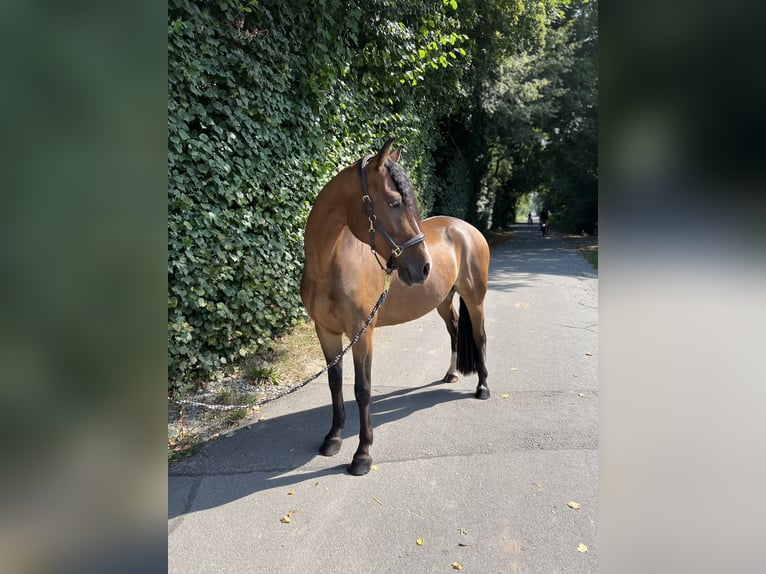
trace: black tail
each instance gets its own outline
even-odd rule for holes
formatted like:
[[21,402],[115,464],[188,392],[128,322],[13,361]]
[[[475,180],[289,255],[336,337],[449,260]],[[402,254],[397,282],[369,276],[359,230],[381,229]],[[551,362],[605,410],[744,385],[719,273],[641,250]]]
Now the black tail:
[[468,375],[477,372],[478,368],[477,362],[478,356],[478,351],[473,336],[473,326],[466,306],[461,296],[459,306],[457,364],[457,370],[464,375]]

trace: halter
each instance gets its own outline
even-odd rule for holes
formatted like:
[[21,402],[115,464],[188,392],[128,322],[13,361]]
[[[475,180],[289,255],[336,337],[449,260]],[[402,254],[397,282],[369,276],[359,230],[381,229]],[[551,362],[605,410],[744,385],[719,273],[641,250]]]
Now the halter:
[[[421,232],[408,240],[401,245],[398,245],[378,220],[374,213],[371,198],[367,190],[366,181],[366,175],[364,168],[366,164],[373,155],[363,156],[359,163],[359,171],[361,183],[362,197],[367,213],[370,224],[369,230],[370,236],[370,244],[371,250],[381,268],[389,274],[395,269],[395,259],[399,257],[405,249],[425,240],[425,235]],[[376,227],[384,237],[392,249],[391,257],[384,268],[378,257],[375,247],[375,231]]]

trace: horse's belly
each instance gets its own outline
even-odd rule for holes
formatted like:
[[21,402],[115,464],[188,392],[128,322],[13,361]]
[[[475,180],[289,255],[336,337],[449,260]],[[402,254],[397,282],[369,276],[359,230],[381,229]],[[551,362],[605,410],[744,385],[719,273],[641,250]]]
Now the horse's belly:
[[434,309],[446,298],[451,289],[452,285],[427,286],[423,285],[408,287],[400,283],[394,283],[385,303],[381,308],[379,312],[378,326],[394,325],[408,322],[420,318]]

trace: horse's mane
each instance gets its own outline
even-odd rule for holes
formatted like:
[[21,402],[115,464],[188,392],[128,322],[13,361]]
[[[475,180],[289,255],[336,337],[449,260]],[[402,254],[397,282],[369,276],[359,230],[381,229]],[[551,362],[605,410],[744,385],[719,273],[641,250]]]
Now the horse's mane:
[[414,190],[404,170],[401,165],[388,159],[385,164],[399,192],[402,196],[404,205],[408,205],[412,204],[412,200],[415,196]]

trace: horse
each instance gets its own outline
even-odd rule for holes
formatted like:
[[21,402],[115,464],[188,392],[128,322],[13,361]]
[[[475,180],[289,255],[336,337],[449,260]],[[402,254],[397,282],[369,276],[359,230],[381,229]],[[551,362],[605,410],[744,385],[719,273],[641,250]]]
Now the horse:
[[[421,220],[416,195],[404,170],[399,163],[401,148],[392,152],[393,138],[385,142],[376,155],[366,156],[337,173],[320,191],[307,218],[304,239],[305,264],[301,282],[301,299],[312,321],[328,366],[341,354],[343,333],[350,339],[363,331],[352,348],[355,373],[354,392],[360,419],[359,445],[347,470],[352,476],[369,473],[372,463],[370,452],[373,436],[370,414],[373,328],[412,321],[437,308],[451,338],[451,361],[443,382],[457,382],[458,374],[479,374],[474,397],[488,400],[490,392],[487,382],[486,347],[483,304],[488,285],[489,248],[483,234],[466,222],[449,216],[436,216]],[[332,402],[332,425],[319,450],[321,455],[332,456],[339,452],[346,418],[342,390],[342,362],[336,362],[327,370]],[[363,330],[376,300],[386,302]],[[456,293],[459,297],[459,315],[455,310],[453,300]],[[390,288],[385,299],[382,294],[389,284]]]

